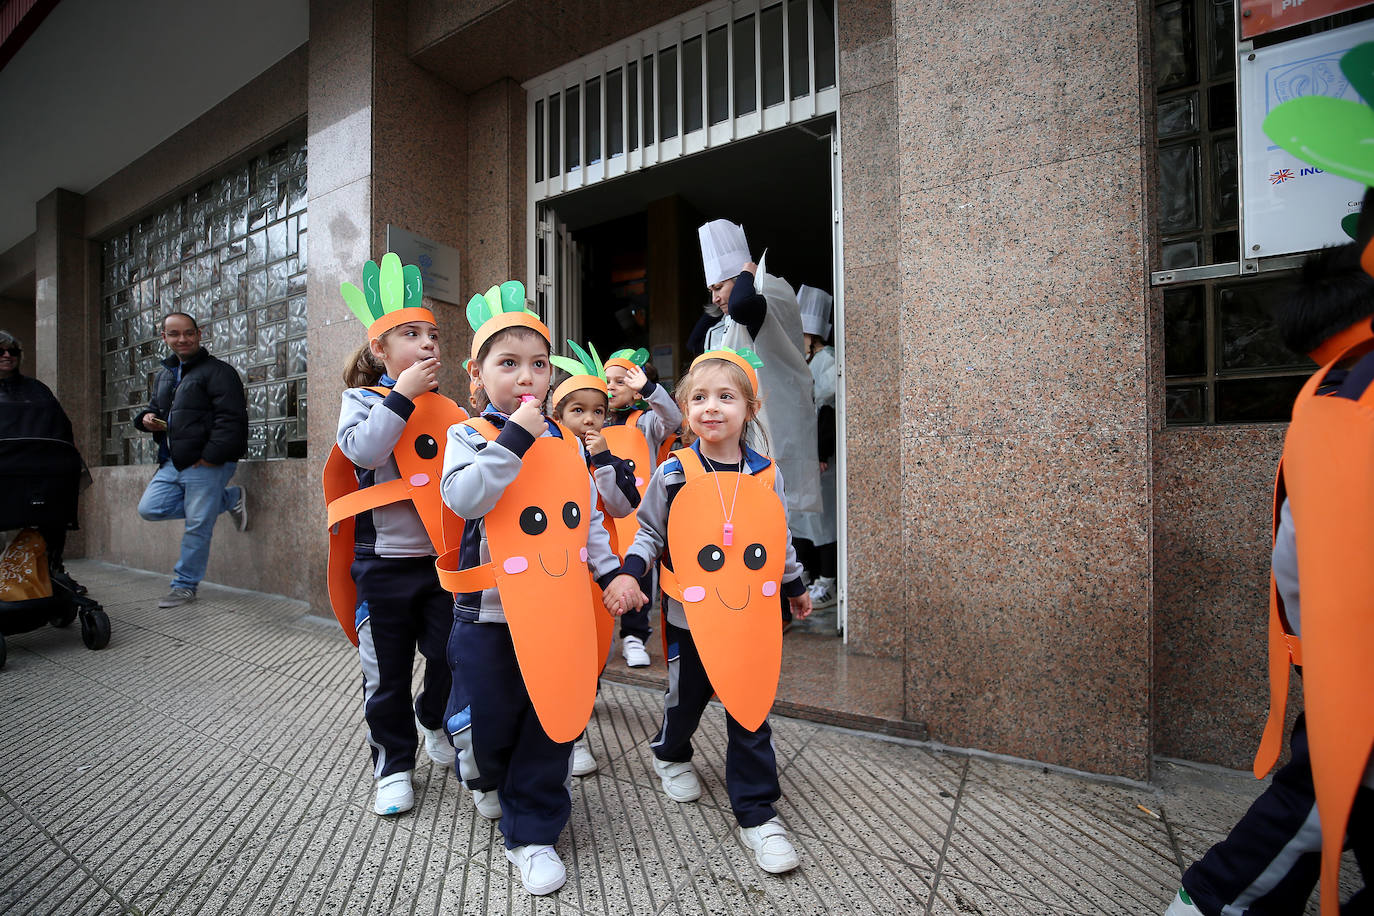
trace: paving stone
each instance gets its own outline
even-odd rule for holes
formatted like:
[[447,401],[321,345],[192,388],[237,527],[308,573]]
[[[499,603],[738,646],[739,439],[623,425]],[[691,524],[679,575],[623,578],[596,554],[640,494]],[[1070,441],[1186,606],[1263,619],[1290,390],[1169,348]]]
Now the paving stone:
[[[0,719],[7,727],[0,762],[0,912],[188,914],[653,914],[893,914],[1150,913],[1168,906],[1183,867],[1224,834],[1263,786],[1243,775],[1162,762],[1153,785],[1114,783],[778,717],[771,719],[783,793],[778,808],[800,853],[801,868],[783,877],[764,874],[738,840],[725,786],[726,715],[718,703],[708,707],[693,744],[704,797],[685,806],[664,797],[647,747],[662,720],[662,690],[604,682],[586,734],[601,769],[571,781],[572,815],[556,847],[570,874],[564,890],[537,900],[524,893],[495,825],[478,816],[454,772],[419,755],[414,776],[416,809],[398,817],[371,814],[372,783],[355,652],[332,621],[310,616],[301,602],[207,585],[189,608],[156,609],[166,577],[77,560],[71,569],[112,616],[113,639],[107,651],[87,651],[74,631],[43,630],[11,637],[9,662],[0,675]],[[1344,874],[1349,889],[1360,880],[1352,862]]]

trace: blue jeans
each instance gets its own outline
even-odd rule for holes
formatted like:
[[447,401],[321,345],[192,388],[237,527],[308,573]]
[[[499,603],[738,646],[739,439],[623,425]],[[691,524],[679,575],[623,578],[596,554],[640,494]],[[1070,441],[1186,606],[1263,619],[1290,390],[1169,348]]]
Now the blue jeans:
[[218,515],[236,505],[242,494],[241,487],[226,487],[236,470],[236,462],[228,462],[219,466],[192,466],[178,472],[170,461],[159,468],[140,499],[138,513],[144,520],[159,521],[184,518],[186,522],[179,560],[175,567],[171,587],[195,591],[206,570],[210,549],[211,537]]

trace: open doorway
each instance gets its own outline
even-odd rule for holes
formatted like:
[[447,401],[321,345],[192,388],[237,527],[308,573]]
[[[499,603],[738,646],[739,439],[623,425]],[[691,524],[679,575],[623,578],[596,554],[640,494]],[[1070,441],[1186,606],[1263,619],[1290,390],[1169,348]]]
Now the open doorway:
[[[591,341],[603,355],[622,347],[646,347],[664,384],[672,385],[691,360],[686,341],[710,299],[704,280],[696,227],[720,217],[743,225],[755,258],[767,251],[766,269],[798,289],[804,284],[833,294],[838,284],[835,253],[834,116],[825,116],[661,164],[542,201],[536,206],[541,237],[553,241],[551,263],[568,274],[548,276],[555,336]],[[901,662],[848,656],[843,645],[843,618],[839,604],[818,611],[807,624],[794,627],[786,638],[778,704],[836,709],[847,706],[871,715],[880,708],[893,720],[901,718]],[[624,669],[617,655],[608,671],[627,680],[653,682],[652,669]],[[857,685],[851,697],[847,682]]]

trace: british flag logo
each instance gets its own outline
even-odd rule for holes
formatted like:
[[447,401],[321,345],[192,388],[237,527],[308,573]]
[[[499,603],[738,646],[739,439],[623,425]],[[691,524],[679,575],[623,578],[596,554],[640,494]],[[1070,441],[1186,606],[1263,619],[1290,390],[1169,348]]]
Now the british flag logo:
[[1269,179],[1272,185],[1276,185],[1281,184],[1295,177],[1291,169],[1286,168],[1271,172]]

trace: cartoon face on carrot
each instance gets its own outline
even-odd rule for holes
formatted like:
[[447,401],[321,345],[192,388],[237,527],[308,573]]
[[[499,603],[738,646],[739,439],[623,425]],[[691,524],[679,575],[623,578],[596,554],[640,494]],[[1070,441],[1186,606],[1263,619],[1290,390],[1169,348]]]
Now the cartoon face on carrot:
[[786,536],[785,510],[769,483],[752,475],[723,472],[700,475],[688,481],[676,498],[703,511],[672,513],[667,532],[674,574],[691,630],[714,688],[731,715],[747,728],[756,729],[766,717],[776,692],[781,658],[781,631],[778,594],[784,573]]
[[466,413],[451,400],[432,392],[426,392],[415,399],[415,407],[403,435],[393,452],[401,479],[406,482],[414,505],[437,552],[442,553],[447,542],[456,543],[462,529],[461,520],[443,505],[439,490],[444,458],[443,445],[449,426],[467,419]]

